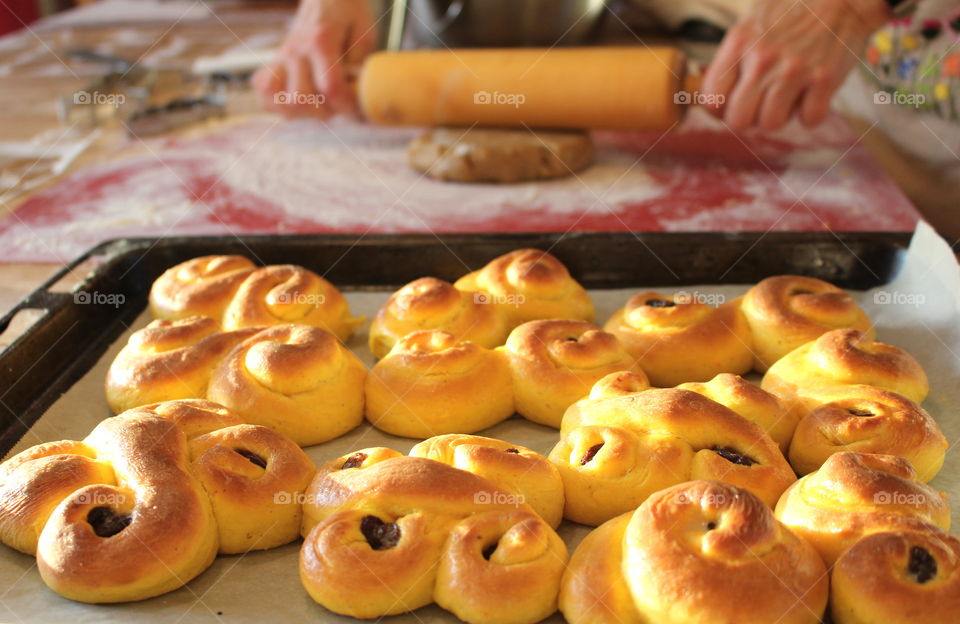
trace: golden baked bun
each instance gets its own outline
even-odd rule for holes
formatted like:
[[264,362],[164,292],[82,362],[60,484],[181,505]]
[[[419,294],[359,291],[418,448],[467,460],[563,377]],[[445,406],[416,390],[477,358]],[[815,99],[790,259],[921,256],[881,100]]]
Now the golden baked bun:
[[311,446],[337,437],[357,426],[363,419],[366,367],[332,334],[317,327],[302,325],[282,325],[261,330],[238,345],[224,358],[213,372],[206,398],[222,404],[236,412],[248,423],[266,426],[288,437],[301,446]]
[[363,322],[363,317],[352,317],[346,299],[330,282],[313,272],[295,265],[274,265],[258,269],[249,275],[239,287],[223,314],[223,327],[228,330],[258,326],[267,326],[293,323],[314,326],[330,332],[345,342],[357,327]]
[[585,412],[589,412],[589,407],[598,401],[614,397],[631,395],[651,389],[650,383],[643,371],[639,370],[632,371],[626,370],[608,374],[597,381],[591,388],[589,394],[571,404],[564,413],[560,426],[561,434],[580,425],[580,415]]
[[854,330],[836,330],[824,334],[815,341],[805,344],[785,356],[767,371],[761,384],[764,389],[778,396],[788,406],[797,404],[796,409],[808,411],[820,403],[816,396],[826,388],[858,384],[875,386],[901,395],[920,404],[929,392],[928,379],[922,367],[912,355],[897,347],[874,341],[865,334]]
[[458,290],[450,283],[431,277],[424,277],[409,283],[394,293],[378,311],[370,327],[369,338],[370,350],[377,359],[384,357],[401,338],[414,331],[435,329],[450,333],[460,340],[473,342],[483,347],[491,349],[504,343],[509,332],[506,315],[502,307],[486,303],[484,295]]
[[706,383],[690,383],[680,384],[677,388],[699,393],[731,409],[741,416],[757,424],[776,441],[782,452],[786,453],[798,422],[794,412],[785,408],[775,396],[739,376],[730,374],[721,374]]
[[[313,465],[298,446],[266,428],[240,424],[240,417],[211,402],[195,400],[169,402],[135,409],[101,422],[83,442],[65,441],[45,444],[23,451],[0,466],[0,541],[35,556],[41,576],[51,589],[70,599],[92,604],[141,600],[176,589],[207,569],[218,552],[233,553],[279,545],[296,539],[301,518],[300,499],[313,474]],[[295,504],[277,505],[278,495],[289,495]]]
[[616,336],[630,354],[636,358],[654,386],[671,387],[684,382],[705,382],[720,373],[744,374],[752,368],[751,334],[738,299],[717,307],[690,300],[689,296],[679,295],[664,296],[656,292],[644,292],[634,296],[605,323],[604,329]]
[[783,493],[775,511],[777,518],[814,546],[829,566],[848,548],[866,535],[883,531],[916,529],[926,530],[933,526],[948,531],[950,522],[950,509],[945,496],[929,486],[918,481],[914,469],[907,460],[896,456],[842,452],[830,456],[818,471],[803,477]]
[[831,613],[834,624],[955,624],[960,616],[960,540],[946,533],[929,531],[893,531],[873,534],[856,543],[840,557],[831,573]]
[[409,455],[435,460],[486,478],[499,488],[516,494],[554,528],[561,523],[563,512],[563,483],[555,466],[544,456],[525,447],[486,437],[471,435],[449,434],[434,437],[420,442],[410,450]]
[[748,491],[716,481],[691,481],[657,492],[636,510],[614,518],[589,534],[575,550],[561,584],[560,609],[570,624],[603,622],[680,624],[734,622],[741,624],[818,624],[827,604],[828,585],[825,565],[812,547],[775,520],[770,509]]
[[716,402],[692,391],[673,389],[654,389],[637,394],[600,400],[581,412],[577,426],[561,431],[561,438],[548,457],[559,469],[565,488],[565,518],[582,524],[596,525],[638,506],[656,491],[693,479],[720,480],[749,490],[772,507],[786,488],[795,481],[795,475],[774,441],[757,425]]
[[508,318],[509,327],[513,328],[528,321],[547,319],[572,319],[592,322],[594,318],[594,306],[589,296],[582,286],[571,277],[566,267],[556,258],[547,252],[535,249],[519,249],[495,258],[481,269],[468,274],[455,281],[455,287],[463,291],[484,293],[488,296],[479,296],[476,300],[482,303],[491,303],[502,308]]
[[554,427],[559,427],[565,410],[577,400],[589,394],[591,387],[599,380],[610,373],[622,371],[643,372],[614,336],[585,321],[552,319],[525,323],[512,331],[503,350],[509,358],[517,413],[532,421]]
[[900,395],[869,385],[851,385],[822,390],[816,398],[823,403],[808,413],[798,425],[789,452],[790,463],[799,474],[804,475],[817,470],[833,453],[844,451],[894,455],[910,460],[920,481],[928,482],[941,470],[948,445],[947,440],[934,419],[920,406]]
[[763,372],[787,353],[831,330],[842,328],[851,328],[865,333],[871,341],[876,336],[871,321],[844,290],[819,279],[792,275],[784,275],[764,279],[749,290],[743,298],[741,307],[746,317],[752,336],[756,370]]
[[424,330],[408,334],[398,342],[391,352],[374,366],[365,382],[366,418],[376,427],[391,434],[422,439],[446,433],[471,433],[484,429],[504,420],[514,413],[514,401],[509,363],[503,353],[485,348],[472,342],[462,342],[449,333],[437,330]]
[[111,364],[106,377],[105,390],[108,403],[116,414],[138,406],[163,401],[205,397],[212,373],[222,358],[236,345],[259,331],[255,328],[223,333],[217,321],[211,318],[195,316],[179,320],[155,320],[142,329],[132,333],[127,343]]
[[257,268],[249,259],[238,255],[213,255],[195,258],[179,264],[165,271],[152,285],[149,297],[150,310],[156,319],[178,320],[194,316],[208,317],[219,321],[240,285]]
[[433,601],[468,623],[536,623],[555,611],[560,579],[567,561],[565,544],[546,522],[512,494],[481,477],[427,458],[398,457],[318,474],[307,498],[305,517],[318,519],[305,538],[300,557],[300,578],[311,598],[335,613],[370,619],[412,611]]

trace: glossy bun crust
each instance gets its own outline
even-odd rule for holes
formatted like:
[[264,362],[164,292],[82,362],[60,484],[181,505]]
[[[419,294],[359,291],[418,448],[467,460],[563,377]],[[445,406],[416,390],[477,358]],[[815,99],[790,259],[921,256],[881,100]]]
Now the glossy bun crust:
[[502,352],[490,350],[471,342],[461,342],[451,334],[437,330],[425,330],[411,333],[400,340],[391,352],[374,366],[366,380],[366,418],[376,427],[391,434],[422,439],[446,433],[472,433],[489,427],[511,416],[514,411],[512,380],[508,361]]
[[880,622],[887,624],[951,624],[957,622],[960,612],[960,539],[938,531],[893,531],[873,534],[859,541],[841,556],[832,570],[831,587],[831,611],[835,624],[872,624]]
[[563,320],[543,320],[525,323],[512,331],[503,350],[509,359],[513,378],[513,385],[517,412],[529,420],[553,427],[559,427],[565,410],[577,400],[589,394],[593,384],[608,374],[624,370],[642,373],[641,369],[614,336],[585,321]]
[[562,540],[544,520],[514,496],[481,477],[434,460],[400,456],[369,463],[366,457],[358,462],[342,461],[340,468],[319,472],[307,495],[307,516],[314,525],[307,531],[300,558],[300,576],[311,598],[333,612],[367,619],[407,612],[435,602],[466,622],[534,623],[553,613],[567,554]]
[[617,337],[629,353],[634,357],[655,386],[670,387],[685,382],[704,382],[721,373],[744,374],[752,368],[753,360],[750,332],[738,300],[716,307],[690,300],[688,295],[665,296],[655,292],[644,292],[634,296],[606,322],[604,329]]
[[784,275],[764,279],[749,290],[743,298],[742,307],[752,334],[756,370],[763,372],[779,359],[794,349],[818,337],[828,331],[840,328],[851,328],[863,332],[872,340],[875,334],[870,320],[845,291],[827,282],[813,278],[791,275]]
[[571,277],[566,267],[556,258],[547,252],[535,249],[519,249],[495,258],[480,270],[469,273],[455,282],[457,288],[464,291],[486,293],[487,297],[481,300],[500,306],[506,314],[511,328],[529,321],[545,319],[572,319],[592,322],[594,318],[594,306],[585,289]]
[[565,485],[565,517],[576,522],[595,525],[635,508],[655,492],[687,480],[702,479],[720,480],[748,489],[772,508],[786,488],[795,481],[795,476],[776,444],[760,427],[720,404],[694,392],[676,389],[655,389],[636,394],[599,400],[579,412],[576,422],[564,421],[560,440],[548,456],[558,468]]
[[635,511],[613,518],[589,534],[575,551],[563,580],[559,607],[569,623],[617,622],[677,624],[732,622],[747,624],[818,624],[827,604],[827,574],[822,560],[808,544],[775,520],[769,507],[744,489],[713,481],[691,481],[655,493]]
[[490,303],[480,294],[458,290],[450,283],[431,277],[424,277],[409,283],[394,293],[378,311],[371,325],[369,335],[369,346],[375,358],[383,358],[398,341],[410,333],[421,330],[440,330],[450,333],[459,340],[473,342],[485,348],[493,348],[503,344],[509,332],[507,317],[502,307]]
[[[40,574],[48,586],[65,597],[82,602],[106,603],[142,600],[181,587],[208,567],[218,552],[231,554],[272,547],[296,540],[302,511],[297,502],[314,474],[314,467],[298,446],[267,428],[241,424],[240,417],[208,401],[174,401],[136,409],[101,422],[85,440],[49,443],[29,449],[0,464],[0,541],[36,557]],[[288,492],[291,504],[277,504],[276,496]]]
[[868,534],[891,530],[909,530],[950,529],[950,509],[945,496],[929,486],[917,481],[915,472],[907,460],[895,456],[841,452],[830,456],[819,470],[800,479],[784,493],[775,510],[777,518],[814,546],[828,565],[832,565],[845,550]]

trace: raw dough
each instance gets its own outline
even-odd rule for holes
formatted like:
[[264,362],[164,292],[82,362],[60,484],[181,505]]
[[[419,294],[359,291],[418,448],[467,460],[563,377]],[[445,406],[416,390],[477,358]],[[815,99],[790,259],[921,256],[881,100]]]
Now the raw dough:
[[474,128],[434,128],[415,138],[408,147],[407,158],[411,167],[435,179],[463,182],[494,182],[505,183],[548,179],[569,176],[590,164],[593,156],[593,143],[588,132],[582,131],[532,131],[524,129]]

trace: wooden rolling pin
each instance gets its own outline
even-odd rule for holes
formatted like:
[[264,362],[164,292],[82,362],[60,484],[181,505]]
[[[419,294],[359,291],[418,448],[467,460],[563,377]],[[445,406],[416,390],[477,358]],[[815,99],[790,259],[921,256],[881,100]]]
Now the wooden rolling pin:
[[377,124],[431,126],[488,126],[511,127],[665,130],[681,119],[686,108],[683,93],[691,94],[699,88],[699,77],[687,76],[685,54],[672,47],[595,47],[591,48],[550,48],[427,50],[377,53],[368,58],[359,77],[358,94],[365,117]]

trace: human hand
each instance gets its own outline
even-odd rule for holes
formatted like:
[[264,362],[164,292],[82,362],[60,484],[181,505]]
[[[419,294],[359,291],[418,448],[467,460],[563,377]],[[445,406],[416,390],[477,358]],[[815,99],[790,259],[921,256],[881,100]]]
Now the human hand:
[[291,117],[311,116],[325,119],[337,114],[355,114],[357,110],[356,97],[353,89],[354,73],[375,46],[376,32],[368,3],[364,0],[303,0],[279,53],[277,60],[257,71],[252,78],[252,85],[262,108]]
[[801,0],[794,2],[779,0],[759,0],[726,35],[706,73],[702,91],[722,104],[710,110],[736,131],[757,126],[769,131],[782,127],[795,112],[806,126],[816,126],[826,118],[832,96],[859,59],[871,34],[893,16],[884,0]]

